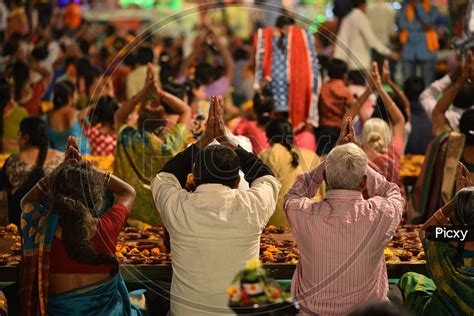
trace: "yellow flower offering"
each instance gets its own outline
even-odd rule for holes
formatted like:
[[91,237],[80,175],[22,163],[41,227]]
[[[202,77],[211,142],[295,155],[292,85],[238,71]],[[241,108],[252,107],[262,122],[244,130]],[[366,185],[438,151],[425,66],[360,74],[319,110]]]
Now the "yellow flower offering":
[[248,261],[246,265],[246,269],[258,269],[262,267],[262,264],[260,260],[258,259],[252,259]]

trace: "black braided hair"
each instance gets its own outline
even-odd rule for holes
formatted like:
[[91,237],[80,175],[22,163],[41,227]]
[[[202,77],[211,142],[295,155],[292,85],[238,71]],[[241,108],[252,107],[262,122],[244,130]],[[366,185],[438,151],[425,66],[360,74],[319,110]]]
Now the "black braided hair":
[[271,144],[279,144],[285,147],[290,153],[292,157],[291,165],[295,168],[299,165],[299,157],[297,153],[293,148],[293,144],[294,138],[293,129],[291,125],[287,120],[281,119],[272,119],[268,124],[266,130],[266,135],[268,139]]
[[68,104],[74,92],[74,86],[70,81],[64,80],[66,81],[61,81],[56,84],[54,89],[53,100],[54,110],[60,109]]
[[23,88],[24,88],[28,81],[30,73],[30,70],[27,64],[24,63],[19,61],[17,61],[12,64],[12,73],[15,84],[14,87],[14,99],[17,101],[21,100]]
[[[281,29],[287,26],[293,25],[295,24],[295,20],[293,18],[283,15],[282,15],[277,18],[275,25],[277,28]],[[286,36],[282,31],[277,43],[278,48],[283,52],[285,49],[283,42]]]
[[91,121],[92,125],[103,124],[114,124],[114,113],[119,109],[118,101],[114,98],[110,96],[101,96],[97,101],[95,108],[95,110],[91,113],[92,115]]
[[35,166],[33,168],[28,174],[19,187],[25,192],[29,191],[45,174],[43,169],[48,151],[48,143],[49,141],[46,123],[42,119],[34,117],[24,118],[20,123],[19,129],[21,137],[27,137],[26,146],[38,147],[39,151]]
[[271,118],[271,116],[274,110],[274,102],[273,95],[269,89],[264,88],[263,90],[255,93],[253,99],[253,107],[254,111],[257,116],[257,121],[258,125],[263,126],[267,125]]
[[103,191],[102,178],[93,168],[90,164],[84,162],[79,164],[63,163],[54,170],[51,176],[50,189],[51,187],[51,208],[53,212],[59,215],[62,232],[62,237],[69,255],[72,259],[84,264],[98,265],[103,264],[111,264],[113,268],[112,275],[118,271],[119,264],[115,255],[108,253],[96,253],[92,246],[91,241],[92,234],[91,225],[95,212],[101,205]]
[[[453,211],[452,215],[453,223],[458,226],[471,227],[474,225],[474,187],[466,187],[456,193],[453,202]],[[458,242],[457,252],[454,258],[454,264],[457,268],[461,268],[463,264],[463,259],[465,243],[463,240]]]
[[11,100],[11,90],[7,80],[4,78],[0,78],[0,95],[2,96],[0,99],[0,113],[2,114],[2,118],[0,121],[0,152],[3,152],[3,135],[4,129],[3,127],[4,123],[3,116],[5,109],[8,105]]

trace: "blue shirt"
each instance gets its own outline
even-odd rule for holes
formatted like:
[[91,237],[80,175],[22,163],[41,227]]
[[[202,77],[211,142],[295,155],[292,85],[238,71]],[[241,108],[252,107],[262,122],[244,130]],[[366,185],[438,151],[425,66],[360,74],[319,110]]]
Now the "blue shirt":
[[[408,39],[403,49],[402,58],[409,61],[423,61],[435,59],[437,53],[428,51],[425,31],[423,29],[421,24],[415,15],[414,19],[411,22],[407,20],[406,13],[407,7],[405,3],[399,15],[398,24],[399,28],[408,30]],[[422,3],[416,4],[416,11],[420,20],[427,25],[433,25],[439,17],[439,10],[432,4],[430,12],[425,12],[425,11]]]

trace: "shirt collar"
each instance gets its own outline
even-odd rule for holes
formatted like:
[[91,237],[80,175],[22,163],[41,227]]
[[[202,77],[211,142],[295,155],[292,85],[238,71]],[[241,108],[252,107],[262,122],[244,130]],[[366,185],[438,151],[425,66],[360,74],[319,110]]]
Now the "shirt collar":
[[208,184],[202,184],[197,187],[194,192],[196,193],[203,192],[221,192],[231,190],[233,190],[227,186],[220,184],[214,183],[210,183]]
[[326,192],[326,200],[342,199],[347,200],[354,200],[363,199],[363,197],[362,192],[354,190],[334,189],[333,189]]

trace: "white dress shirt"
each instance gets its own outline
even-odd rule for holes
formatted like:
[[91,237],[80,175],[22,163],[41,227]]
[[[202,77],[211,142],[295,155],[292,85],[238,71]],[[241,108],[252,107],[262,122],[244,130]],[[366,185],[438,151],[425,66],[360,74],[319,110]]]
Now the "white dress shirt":
[[[445,76],[438,80],[434,82],[424,90],[420,96],[419,100],[421,105],[425,111],[431,121],[432,119],[432,115],[438,101],[438,97],[453,83],[449,75],[445,75]],[[462,115],[466,110],[452,106],[445,112],[445,116],[451,128],[455,131],[459,132],[459,122]],[[472,105],[470,109],[474,108]]]
[[368,4],[366,14],[371,24],[373,30],[375,34],[380,41],[386,45],[390,44],[390,36],[394,31],[396,12],[394,8],[388,3],[382,2],[376,2]]
[[375,34],[372,28],[369,20],[365,13],[356,7],[343,19],[341,25],[337,38],[334,57],[344,60],[348,65],[349,70],[366,70],[370,69],[371,63],[371,49],[375,50],[382,55],[389,55],[392,51],[380,41]]
[[184,316],[189,315],[222,315],[231,313],[227,306],[227,298],[226,291],[235,276],[245,265],[248,260],[259,257],[260,234],[274,211],[281,183],[275,177],[267,175],[254,180],[249,190],[232,189],[220,184],[202,184],[192,193],[182,189],[178,180],[172,173],[160,172],[151,183],[151,190],[158,211],[170,235],[173,258],[173,276],[171,288],[171,304],[170,315]]

